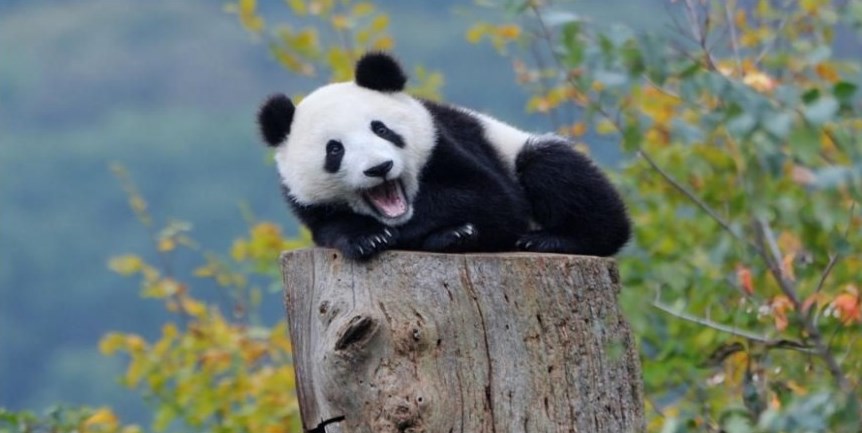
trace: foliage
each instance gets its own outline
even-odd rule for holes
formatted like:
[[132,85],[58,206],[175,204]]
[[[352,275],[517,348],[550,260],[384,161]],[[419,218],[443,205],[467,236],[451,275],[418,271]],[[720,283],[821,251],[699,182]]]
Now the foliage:
[[[176,319],[163,325],[159,338],[151,342],[138,335],[114,332],[106,335],[100,343],[100,351],[109,356],[121,351],[130,358],[122,382],[125,386],[141,389],[155,409],[153,431],[162,431],[177,421],[192,431],[286,433],[300,429],[290,345],[285,321],[270,327],[257,323],[255,312],[262,299],[262,289],[255,283],[262,280],[276,286],[280,278],[277,258],[281,251],[298,248],[310,244],[308,232],[302,232],[298,239],[286,240],[277,225],[267,222],[253,222],[248,237],[235,240],[228,259],[203,250],[188,236],[189,224],[173,221],[158,231],[145,202],[123,167],[113,166],[114,171],[127,193],[130,207],[142,225],[148,229],[159,259],[157,267],[148,263],[138,255],[130,254],[111,258],[109,268],[122,275],[141,278],[141,296],[162,301]],[[217,303],[208,303],[192,292],[192,283],[201,283],[203,279],[212,280],[228,298],[229,314],[222,312]],[[175,256],[185,251],[201,257],[204,264],[193,271],[192,282],[183,281],[174,270]]]
[[[507,1],[496,6],[509,9],[511,19],[498,25],[478,24],[466,33],[470,41],[488,38],[511,60],[521,83],[533,93],[526,110],[546,114],[561,132],[583,142],[590,132],[616,137],[629,155],[617,180],[625,189],[636,228],[635,242],[622,259],[626,303],[641,344],[652,431],[858,431],[859,422],[858,383],[862,374],[862,355],[859,277],[862,273],[862,217],[858,208],[862,197],[862,112],[858,90],[859,58],[835,58],[833,41],[836,25],[858,26],[862,2],[817,0],[786,2],[758,0],[748,9],[735,2],[684,1],[671,1],[676,35],[640,34],[622,26],[596,30],[583,18],[537,1]],[[645,296],[654,296],[652,311],[640,310]]]
[[[259,13],[256,0],[238,0],[227,5],[226,9],[237,16],[243,28],[266,41],[273,56],[287,70],[297,74],[310,76],[319,74],[320,66],[329,70],[331,81],[346,81],[352,79],[354,64],[364,52],[378,50],[393,50],[395,43],[388,31],[390,19],[388,15],[379,11],[372,2],[347,0],[288,0],[286,3],[292,15],[307,24],[302,28],[286,23],[270,27]],[[442,78],[441,74],[429,72],[421,67],[416,67],[410,93],[431,99],[438,99]]]
[[0,408],[0,432],[5,433],[140,433],[142,429],[133,425],[123,426],[117,416],[108,408],[72,408],[54,407],[47,410],[41,415],[26,411],[16,412],[10,411]]

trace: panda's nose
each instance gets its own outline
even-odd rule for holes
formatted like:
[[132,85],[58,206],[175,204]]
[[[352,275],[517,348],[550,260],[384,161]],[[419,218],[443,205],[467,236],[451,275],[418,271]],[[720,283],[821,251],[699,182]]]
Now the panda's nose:
[[386,176],[392,168],[394,163],[390,160],[383,163],[377,165],[368,169],[363,172],[366,176],[373,177],[380,177],[382,178]]

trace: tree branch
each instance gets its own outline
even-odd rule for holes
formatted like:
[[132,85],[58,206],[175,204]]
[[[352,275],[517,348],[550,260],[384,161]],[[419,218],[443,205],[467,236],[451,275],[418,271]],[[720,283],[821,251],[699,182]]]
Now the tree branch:
[[731,326],[724,325],[713,321],[686,313],[676,311],[671,307],[663,303],[657,299],[653,301],[652,306],[674,317],[709,328],[754,342],[762,344],[767,347],[772,348],[784,348],[809,353],[808,346],[803,343],[784,339],[772,339],[756,333]]
[[756,218],[755,221],[758,228],[760,241],[767,245],[760,249],[762,257],[767,264],[770,272],[778,283],[781,290],[794,306],[794,312],[813,344],[816,353],[826,364],[827,368],[840,389],[846,392],[851,392],[853,387],[844,374],[838,362],[827,345],[823,342],[823,338],[818,328],[803,311],[801,302],[794,283],[787,275],[782,265],[782,261],[775,236],[767,221],[762,218]]

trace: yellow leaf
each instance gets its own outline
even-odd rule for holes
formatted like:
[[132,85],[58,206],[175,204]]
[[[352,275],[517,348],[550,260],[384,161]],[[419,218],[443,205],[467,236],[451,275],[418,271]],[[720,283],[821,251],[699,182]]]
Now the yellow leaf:
[[343,15],[334,15],[331,19],[331,23],[333,27],[337,30],[347,30],[350,26],[350,22],[349,18]]
[[83,424],[85,430],[92,427],[96,426],[113,430],[118,427],[119,421],[116,415],[108,408],[100,408],[85,420]]
[[388,36],[383,37],[378,39],[372,44],[372,48],[376,50],[386,51],[391,50],[394,46],[394,39]]
[[596,130],[599,134],[606,135],[611,134],[617,132],[617,129],[613,122],[608,119],[601,119],[596,126]]
[[746,14],[744,9],[738,9],[736,12],[734,19],[735,25],[738,27],[742,27],[746,25]]
[[[207,266],[202,266],[197,268],[193,271],[193,275],[197,277],[203,277],[201,278],[212,277],[215,273],[214,267],[210,265],[205,265]],[[236,260],[239,261],[241,260]]]
[[125,344],[130,352],[139,352],[144,350],[147,348],[147,344],[145,340],[139,336],[134,334],[130,334],[125,336]]
[[527,112],[536,112],[545,113],[550,110],[550,105],[546,99],[546,98],[539,96],[533,96],[528,100],[526,108]]
[[743,80],[745,84],[761,92],[767,92],[773,90],[777,85],[776,81],[766,74],[759,72],[751,72],[753,73],[746,74]]
[[112,271],[125,276],[131,275],[141,271],[143,267],[143,262],[141,258],[135,255],[125,255],[110,259],[108,266]]
[[389,15],[382,14],[375,17],[372,22],[370,26],[371,30],[375,32],[380,32],[384,30],[388,27],[389,21]]
[[521,33],[521,29],[518,25],[510,24],[508,25],[504,25],[497,27],[496,32],[498,36],[503,38],[512,40],[518,38]]
[[800,5],[805,13],[810,14],[815,14],[821,5],[822,2],[818,0],[801,0]]
[[181,292],[184,290],[180,283],[170,278],[163,278],[145,286],[142,292],[142,296],[146,297],[163,298],[171,296]]
[[171,238],[163,238],[159,240],[157,249],[161,252],[168,252],[174,250],[176,247],[176,242]]
[[791,252],[784,257],[782,261],[782,271],[785,275],[791,282],[796,280],[795,272],[794,263],[796,256],[796,252]]
[[352,10],[352,15],[358,17],[365,16],[371,14],[374,10],[374,6],[370,3],[364,2],[355,4]]
[[120,333],[113,332],[104,336],[99,342],[99,352],[104,355],[108,356],[112,355],[119,349],[124,346],[125,339],[126,339],[125,335]]
[[302,16],[308,13],[304,0],[288,0],[289,5],[295,14]]
[[206,312],[206,306],[202,303],[186,296],[181,299],[181,304],[185,312],[191,316],[199,318],[203,316]]
[[467,41],[474,44],[479,42],[482,38],[488,31],[488,24],[480,22],[474,25],[467,31],[466,36]]

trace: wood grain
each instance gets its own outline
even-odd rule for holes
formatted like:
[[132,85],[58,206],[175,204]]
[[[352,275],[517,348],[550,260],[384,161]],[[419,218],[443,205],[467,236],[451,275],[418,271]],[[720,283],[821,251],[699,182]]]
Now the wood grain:
[[387,252],[367,264],[347,261],[337,251],[317,248],[288,252],[282,256],[287,311],[293,345],[301,413],[306,430],[320,432],[483,432],[638,432],[644,430],[640,365],[631,332],[617,305],[620,279],[613,259],[546,254],[493,254],[451,255],[397,251]]

